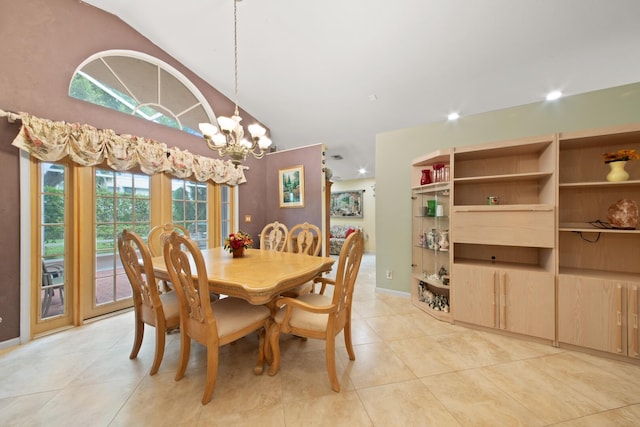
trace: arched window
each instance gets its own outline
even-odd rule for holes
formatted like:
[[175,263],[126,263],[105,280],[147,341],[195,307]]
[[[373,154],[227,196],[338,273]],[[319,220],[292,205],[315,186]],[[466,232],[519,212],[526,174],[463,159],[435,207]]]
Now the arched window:
[[155,57],[139,52],[124,50],[108,50],[93,55],[85,60],[76,70],[70,83],[69,96],[139,117],[196,135],[201,135],[198,129],[199,122],[216,123],[215,116],[207,101],[197,88],[182,73]]

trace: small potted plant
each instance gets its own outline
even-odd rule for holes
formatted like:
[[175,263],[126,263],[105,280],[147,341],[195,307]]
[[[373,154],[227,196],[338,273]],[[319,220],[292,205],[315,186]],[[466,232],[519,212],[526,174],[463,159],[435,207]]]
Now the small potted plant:
[[253,241],[250,235],[241,231],[231,234],[225,239],[224,248],[232,253],[234,258],[242,257],[244,254],[244,249],[252,247]]

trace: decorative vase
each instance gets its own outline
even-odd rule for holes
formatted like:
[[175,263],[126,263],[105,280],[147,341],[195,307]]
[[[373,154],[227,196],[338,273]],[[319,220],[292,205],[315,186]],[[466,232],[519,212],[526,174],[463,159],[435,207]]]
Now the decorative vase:
[[233,258],[240,258],[244,256],[244,249],[245,249],[242,245],[240,248],[234,249],[233,250],[232,255],[233,253]]
[[431,176],[430,171],[429,169],[426,169],[422,170],[421,180],[420,184],[423,185],[430,184],[431,182]]
[[614,162],[609,162],[610,170],[606,177],[607,181],[614,182],[625,181],[629,179],[629,173],[624,169],[627,162],[625,161],[612,161]]

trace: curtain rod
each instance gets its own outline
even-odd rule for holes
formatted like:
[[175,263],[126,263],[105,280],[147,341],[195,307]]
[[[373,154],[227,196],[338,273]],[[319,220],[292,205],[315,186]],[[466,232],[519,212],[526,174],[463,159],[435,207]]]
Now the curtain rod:
[[7,112],[1,109],[0,110],[0,117],[7,117],[7,119],[9,123],[13,123],[17,120],[21,120],[21,115],[16,113],[11,112]]

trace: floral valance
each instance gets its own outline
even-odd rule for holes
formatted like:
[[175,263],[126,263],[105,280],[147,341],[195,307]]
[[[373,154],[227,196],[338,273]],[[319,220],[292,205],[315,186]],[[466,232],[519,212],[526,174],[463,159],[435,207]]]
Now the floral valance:
[[145,138],[131,135],[118,135],[112,130],[95,128],[85,124],[58,122],[38,118],[26,113],[12,114],[0,110],[0,116],[19,118],[22,122],[22,126],[12,145],[28,152],[38,159],[45,161],[56,161],[69,156],[72,161],[84,166],[93,166],[101,164],[105,161],[113,169],[119,171],[127,170],[137,166],[147,175],[166,172],[179,178],[193,177],[200,182],[210,181],[234,185],[246,182],[243,165],[237,167],[230,161],[225,161],[192,154],[187,151],[176,148],[169,148],[163,143]]

